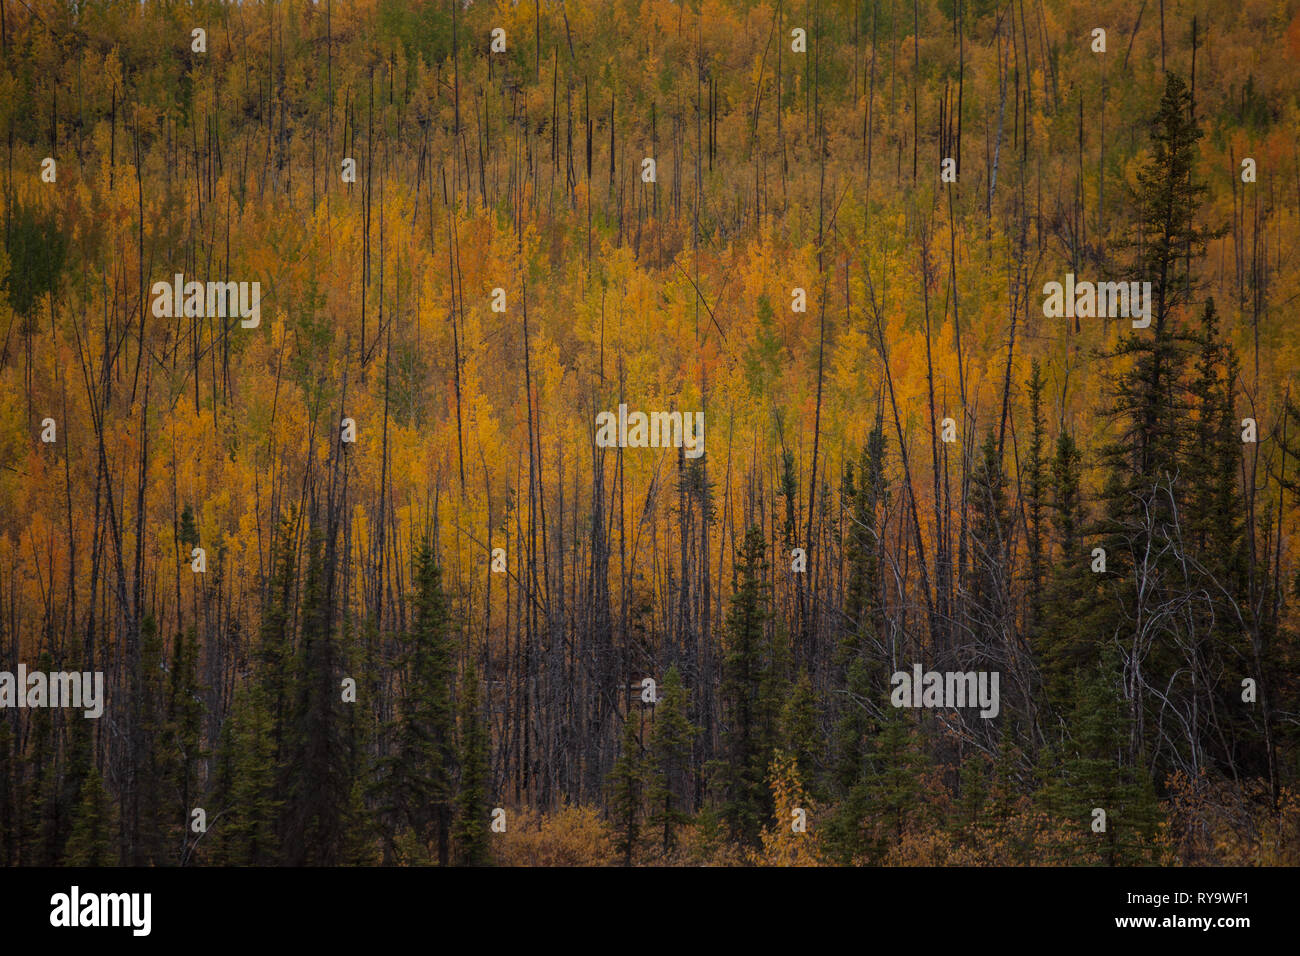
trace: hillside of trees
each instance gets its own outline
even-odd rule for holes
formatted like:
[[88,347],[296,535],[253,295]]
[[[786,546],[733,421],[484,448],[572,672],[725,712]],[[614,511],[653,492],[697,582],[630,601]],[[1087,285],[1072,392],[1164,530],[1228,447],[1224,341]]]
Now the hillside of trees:
[[[103,672],[104,716],[59,708],[0,708],[0,864],[27,865],[1297,865],[1300,857],[1300,389],[1294,320],[1300,295],[1300,2],[1167,0],[303,0],[216,2],[0,0],[0,670]],[[601,446],[596,415],[620,407],[704,415],[704,450]],[[1150,283],[1148,327],[1124,317],[1046,317],[1044,284],[1077,280]],[[1000,708],[893,706],[891,676],[914,669],[999,674]],[[260,321],[158,309],[154,287],[182,281],[259,283]]]

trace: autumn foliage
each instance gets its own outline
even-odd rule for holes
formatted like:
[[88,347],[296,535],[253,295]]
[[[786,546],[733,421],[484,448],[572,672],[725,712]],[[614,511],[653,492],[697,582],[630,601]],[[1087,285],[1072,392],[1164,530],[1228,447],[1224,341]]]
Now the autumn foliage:
[[[128,864],[879,865],[1294,865],[1300,856],[1295,714],[1300,707],[1296,619],[1300,423],[1292,313],[1300,288],[1296,1],[1169,6],[1165,28],[1127,2],[647,0],[64,4],[2,4],[0,314],[0,669],[103,671],[108,691],[102,722],[57,709],[0,709],[0,862]],[[1044,317],[1042,288],[1066,276],[1155,284],[1157,319]],[[1001,710],[894,708],[889,677],[912,668],[1000,673]],[[597,446],[596,415],[619,407],[704,414],[705,450]],[[261,325],[211,315],[158,316],[152,288],[180,273],[187,280],[260,283]]]

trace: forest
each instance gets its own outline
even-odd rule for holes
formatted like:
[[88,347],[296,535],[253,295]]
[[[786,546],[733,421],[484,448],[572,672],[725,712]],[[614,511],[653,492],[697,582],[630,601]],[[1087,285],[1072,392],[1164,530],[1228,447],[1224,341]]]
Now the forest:
[[[0,862],[7,866],[1164,866],[1300,865],[1300,411],[1294,319],[1300,294],[1300,1],[1178,0],[0,0]],[[36,700],[11,677],[32,672],[102,674],[102,715]],[[970,675],[970,697],[899,695],[899,675]]]

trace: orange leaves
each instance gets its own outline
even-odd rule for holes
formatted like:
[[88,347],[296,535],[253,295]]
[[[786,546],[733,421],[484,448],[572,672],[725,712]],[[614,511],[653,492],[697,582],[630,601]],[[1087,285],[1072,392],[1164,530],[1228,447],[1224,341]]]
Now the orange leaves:
[[617,862],[610,828],[595,808],[567,805],[552,814],[544,814],[529,808],[506,808],[507,828],[505,834],[494,834],[494,848],[496,864],[506,866],[611,866]]

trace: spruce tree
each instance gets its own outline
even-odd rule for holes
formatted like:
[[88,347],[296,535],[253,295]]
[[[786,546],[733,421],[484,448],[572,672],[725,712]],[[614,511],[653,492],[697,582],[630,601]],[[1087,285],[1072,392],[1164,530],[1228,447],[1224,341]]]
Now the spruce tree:
[[647,801],[648,805],[647,824],[658,836],[665,855],[672,847],[676,828],[688,822],[691,816],[683,809],[686,801],[685,790],[694,740],[699,731],[687,718],[688,698],[677,667],[673,664],[665,675],[661,696],[656,708],[649,748],[650,763]]
[[1180,76],[1169,73],[1159,110],[1152,123],[1152,157],[1139,171],[1135,201],[1139,214],[1135,269],[1138,278],[1151,283],[1151,328],[1126,330],[1111,358],[1130,360],[1130,367],[1117,377],[1109,413],[1119,428],[1118,440],[1105,450],[1110,473],[1106,488],[1107,507],[1105,524],[1108,571],[1121,575],[1133,564],[1128,552],[1143,550],[1126,536],[1140,526],[1145,507],[1164,517],[1175,503],[1153,493],[1153,486],[1180,472],[1180,454],[1187,445],[1188,406],[1182,396],[1182,378],[1195,337],[1175,325],[1176,312],[1187,300],[1194,286],[1188,263],[1202,254],[1206,240],[1216,233],[1196,225],[1196,216],[1206,188],[1194,179],[1196,144],[1202,134],[1191,115],[1189,91]]
[[1062,432],[1057,438],[1055,452],[1050,464],[1051,518],[1057,549],[1042,608],[1043,622],[1035,644],[1042,666],[1047,703],[1061,715],[1068,713],[1077,669],[1095,659],[1098,634],[1095,618],[1097,586],[1089,552],[1085,544],[1084,529],[1088,519],[1082,496],[1081,452],[1069,432]]
[[[1072,827],[1075,838],[1070,845],[1094,846],[1098,860],[1107,865],[1133,865],[1155,862],[1154,845],[1160,816],[1149,774],[1144,767],[1128,758],[1129,717],[1120,693],[1115,651],[1109,649],[1098,664],[1076,674],[1075,707],[1066,724],[1066,738],[1062,741],[1058,774],[1043,790],[1042,797],[1048,808]],[[1100,819],[1094,811],[1105,811],[1105,831],[1097,832]]]
[[991,428],[987,433],[971,478],[972,511],[971,534],[974,550],[970,583],[971,598],[969,605],[974,631],[986,638],[983,642],[995,647],[1001,641],[1008,615],[1009,583],[1007,572],[1009,537],[1008,507],[1006,497],[1006,479],[994,434]]
[[488,830],[489,800],[489,740],[480,709],[479,679],[472,659],[467,665],[461,681],[460,712],[459,787],[456,798],[456,815],[453,835],[456,849],[456,863],[463,866],[481,866],[489,862]]
[[117,859],[113,837],[116,830],[112,803],[97,769],[91,766],[81,786],[81,799],[73,819],[71,834],[67,847],[65,863],[71,866],[96,867],[113,866]]
[[426,544],[419,547],[414,556],[413,624],[401,641],[398,665],[400,677],[397,707],[395,751],[385,763],[385,804],[402,825],[409,827],[430,854],[436,854],[440,866],[450,863],[450,842],[454,796],[455,734],[452,692],[453,663],[447,600],[441,585],[441,572],[432,549]]
[[1214,300],[1209,299],[1203,311],[1199,354],[1192,388],[1195,438],[1186,473],[1191,492],[1186,508],[1191,547],[1196,554],[1201,567],[1219,585],[1217,599],[1225,602],[1230,598],[1242,603],[1247,600],[1250,557],[1246,548],[1245,505],[1241,475],[1242,455],[1241,422],[1236,409],[1240,362],[1233,348],[1221,338]]
[[833,722],[827,784],[835,803],[822,832],[822,845],[831,858],[844,864],[865,854],[869,848],[868,825],[870,814],[870,755],[876,730],[868,703],[887,679],[888,664],[882,653],[878,635],[883,622],[879,557],[880,512],[887,504],[890,495],[884,475],[885,443],[882,420],[878,417],[862,451],[856,487],[850,471],[847,487],[852,503],[852,517],[846,547],[848,569],[845,591],[845,615],[850,624],[835,654],[834,667],[837,686],[832,695],[828,714]]
[[873,667],[864,652],[854,656],[849,665],[846,683],[841,695],[845,698],[833,734],[832,792],[836,798],[834,809],[826,826],[824,842],[828,853],[837,862],[848,863],[867,852],[870,846],[867,826],[871,811],[870,757],[876,727],[867,706],[879,685],[873,679]]
[[167,683],[166,745],[164,769],[168,779],[169,791],[166,796],[169,816],[181,821],[181,856],[188,839],[187,823],[193,800],[198,791],[201,763],[207,756],[202,747],[202,730],[203,706],[197,674],[197,631],[192,625],[176,634]]
[[[380,829],[366,802],[373,779],[374,764],[369,747],[369,732],[375,728],[369,710],[351,694],[343,706],[343,740],[345,779],[348,789],[341,814],[343,835],[338,860],[339,865],[361,866],[375,864],[379,845]],[[362,674],[367,663],[367,654],[363,637],[357,636],[354,616],[345,613],[342,631],[341,650],[343,657],[341,672],[350,676]],[[370,682],[353,678],[357,683],[350,688],[358,694],[365,694]],[[338,686],[342,697],[343,686],[341,681]]]
[[[200,839],[211,842],[210,854],[214,863],[227,866],[274,865],[283,862],[277,828],[285,802],[280,789],[274,756],[273,721],[261,687],[253,684],[238,690],[230,713],[222,728],[216,759],[215,803],[218,809],[208,820],[210,835]],[[197,847],[200,838],[190,837]]]
[[[84,803],[85,790],[94,766],[94,747],[92,722],[77,715],[69,719],[63,713],[57,717],[63,724],[64,750],[62,762],[63,773],[58,780],[59,831],[57,835],[56,854],[62,861],[67,853],[67,842],[71,835],[73,825]],[[151,818],[145,818],[140,829],[141,855],[145,846],[150,846],[155,840],[159,822]],[[67,667],[75,671],[79,666],[74,660],[65,663]]]
[[336,865],[348,841],[354,774],[340,687],[341,644],[333,622],[334,560],[333,545],[318,528],[309,533],[307,570],[304,578],[299,646],[294,662],[291,734],[286,740],[290,747],[284,821],[280,831],[287,862],[293,865]]
[[[1240,709],[1241,679],[1253,675],[1251,632],[1256,610],[1250,597],[1250,558],[1244,517],[1247,512],[1241,477],[1243,447],[1236,407],[1239,362],[1231,345],[1221,340],[1214,300],[1208,300],[1203,311],[1192,388],[1194,442],[1188,452],[1185,473],[1189,488],[1180,544],[1195,564],[1186,588],[1195,595],[1192,652],[1207,674],[1217,675],[1218,680],[1198,682],[1193,692],[1206,694],[1198,713],[1217,716],[1217,734],[1202,730],[1207,747],[1214,749],[1230,765],[1252,753],[1266,773],[1267,760],[1252,722]],[[1258,568],[1256,580],[1268,580],[1267,568]]]
[[724,706],[725,798],[723,813],[735,840],[753,848],[759,845],[761,828],[771,813],[767,771],[773,745],[770,707],[774,676],[773,647],[767,636],[766,626],[770,616],[767,594],[765,544],[761,530],[753,525],[747,530],[735,573],[736,581],[728,614],[726,654],[723,668],[722,693]]
[[620,753],[609,776],[610,798],[609,806],[614,822],[616,851],[621,855],[625,866],[632,866],[635,851],[639,843],[641,830],[644,769],[642,762],[642,749],[638,734],[639,714],[630,711],[624,721]]
[[872,813],[885,826],[881,838],[872,848],[881,855],[887,848],[883,838],[886,833],[895,840],[901,839],[909,822],[918,811],[919,777],[926,764],[926,758],[915,735],[910,716],[903,711],[890,707],[879,720],[870,756],[869,770],[865,778],[867,800]]
[[[1146,726],[1155,726],[1170,705],[1186,714],[1197,707],[1190,699],[1201,692],[1186,676],[1200,667],[1187,657],[1188,627],[1175,616],[1153,622],[1158,610],[1186,602],[1190,588],[1178,553],[1181,522],[1193,493],[1184,471],[1191,445],[1195,442],[1195,419],[1187,392],[1186,373],[1198,336],[1179,322],[1195,288],[1194,267],[1215,232],[1197,225],[1197,214],[1207,188],[1194,177],[1200,131],[1191,111],[1191,95],[1181,77],[1170,73],[1152,127],[1150,160],[1138,170],[1135,200],[1138,211],[1135,265],[1138,279],[1150,282],[1151,328],[1124,330],[1112,358],[1127,363],[1116,377],[1108,414],[1116,429],[1116,440],[1105,449],[1106,476],[1101,532],[1107,565],[1104,581],[1109,596],[1092,625],[1097,641],[1119,636],[1125,647],[1139,639],[1132,631],[1143,621],[1141,669],[1136,690],[1126,701],[1138,731],[1130,743],[1130,756],[1136,760],[1149,746],[1166,747],[1180,744],[1146,739]],[[1155,762],[1159,768],[1172,766],[1166,755]],[[1157,701],[1145,687],[1162,688]]]
[[1117,376],[1108,414],[1118,427],[1118,438],[1104,452],[1110,472],[1106,486],[1105,545],[1108,555],[1108,571],[1117,578],[1133,566],[1132,553],[1144,551],[1143,542],[1131,540],[1149,510],[1160,521],[1179,503],[1153,492],[1153,486],[1170,479],[1180,471],[1180,453],[1188,446],[1188,406],[1182,395],[1182,378],[1195,337],[1174,324],[1177,311],[1187,300],[1194,285],[1187,264],[1202,253],[1206,240],[1215,233],[1197,225],[1195,219],[1206,188],[1193,177],[1197,143],[1201,134],[1190,112],[1190,94],[1180,76],[1169,73],[1159,111],[1152,123],[1152,157],[1139,171],[1135,201],[1139,214],[1135,269],[1138,278],[1151,283],[1151,328],[1125,330],[1111,359],[1129,360],[1129,368]]

